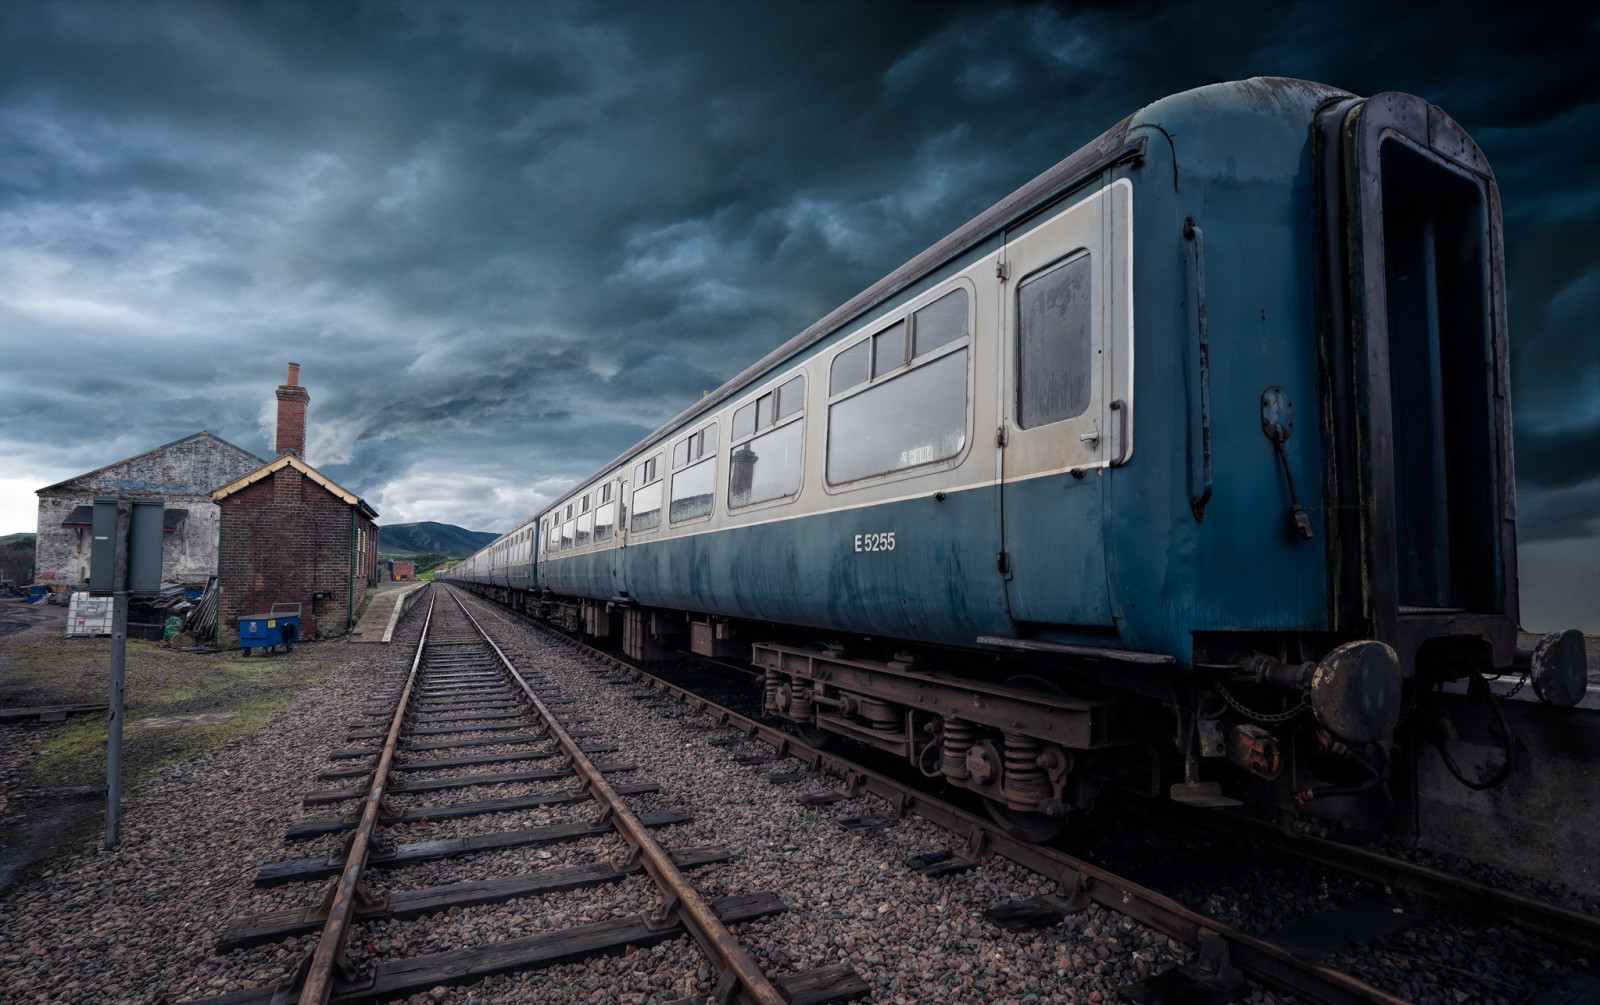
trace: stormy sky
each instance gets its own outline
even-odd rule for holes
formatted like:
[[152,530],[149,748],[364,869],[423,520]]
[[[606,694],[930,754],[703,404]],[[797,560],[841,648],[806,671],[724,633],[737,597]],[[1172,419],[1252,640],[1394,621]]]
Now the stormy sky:
[[1600,628],[1600,8],[1587,4],[1215,3],[1162,4],[522,2],[95,3],[10,0],[0,4],[0,534],[34,530],[36,489],[202,429],[269,456],[274,387],[294,359],[312,396],[308,460],[376,506],[384,523],[433,520],[500,532],[770,349],[1141,105],[1196,85],[1257,75],[1307,77],[1363,94],[1407,90],[1443,106],[1475,136],[1497,171],[1505,210],[1525,623]]

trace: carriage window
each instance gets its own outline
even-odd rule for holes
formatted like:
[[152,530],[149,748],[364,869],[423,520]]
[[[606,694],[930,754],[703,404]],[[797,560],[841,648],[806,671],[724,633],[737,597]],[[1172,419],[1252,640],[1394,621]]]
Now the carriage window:
[[592,533],[594,517],[592,513],[584,512],[577,517],[577,528],[576,545],[580,547],[588,545]]
[[776,392],[777,398],[775,421],[783,419],[798,413],[802,409],[804,402],[804,376],[797,376],[779,387]]
[[659,468],[660,454],[638,464],[635,469],[635,482],[637,486],[632,497],[632,512],[630,528],[635,531],[649,530],[660,526],[662,491]]
[[1018,288],[1018,336],[1017,353],[1018,380],[1017,421],[1022,428],[1031,428],[1079,416],[1088,406],[1091,393],[1092,350],[1091,343],[1091,285],[1090,256],[1086,254],[1025,280]]
[[870,342],[863,341],[838,354],[834,359],[831,366],[829,391],[830,395],[839,393],[864,382],[868,379],[870,352]]
[[553,552],[559,549],[560,538],[559,529],[557,524],[550,521],[547,525],[547,552]]
[[575,531],[575,521],[570,519],[564,522],[562,526],[560,546],[562,550],[567,550],[573,547]]
[[755,404],[751,403],[736,410],[731,423],[731,438],[735,441],[754,432],[755,428]]
[[717,427],[714,423],[679,442],[674,449],[674,471],[671,486],[670,520],[674,523],[710,514],[714,504],[715,478],[715,455],[717,440]]
[[[608,501],[601,504],[595,512],[594,539],[597,543],[607,540],[611,537],[615,521],[615,503]],[[611,486],[607,485],[602,497],[609,499]]]
[[801,487],[804,423],[796,421],[788,423],[736,446],[730,455],[729,504],[732,508],[795,495]]
[[967,348],[961,348],[876,384],[829,407],[829,434],[826,465],[829,484],[838,484],[947,459],[958,454],[964,446],[967,421]]
[[709,514],[713,508],[715,479],[715,458],[712,457],[689,466],[675,473],[672,480],[670,516],[673,523]]
[[752,428],[734,427],[729,475],[729,507],[740,507],[794,495],[800,490],[803,471],[803,420],[805,380],[804,375],[794,377],[747,407],[759,421],[753,421]]
[[611,502],[613,495],[613,484],[608,482],[601,487],[600,502],[602,503]]
[[968,295],[965,289],[959,287],[913,314],[913,357],[919,357],[934,349],[959,339],[967,334],[968,309]]
[[901,366],[906,362],[906,323],[901,321],[872,337],[873,355],[872,376],[875,378]]

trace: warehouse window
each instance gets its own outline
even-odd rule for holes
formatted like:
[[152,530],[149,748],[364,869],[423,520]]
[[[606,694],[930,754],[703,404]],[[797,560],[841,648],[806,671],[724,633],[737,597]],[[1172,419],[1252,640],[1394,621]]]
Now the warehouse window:
[[729,507],[739,507],[796,495],[800,489],[803,471],[803,426],[805,379],[803,375],[794,377],[736,411],[729,477]]
[[1091,285],[1090,256],[1086,253],[1026,279],[1018,286],[1017,421],[1022,428],[1032,428],[1081,415],[1090,402],[1092,362],[1091,331]]
[[711,514],[714,505],[716,449],[718,440],[718,427],[714,422],[676,444],[673,450],[673,474],[671,486],[670,520],[675,523]]
[[968,386],[969,295],[959,287],[903,319],[838,353],[832,363],[830,390],[837,399],[829,407],[826,470],[828,483],[835,485],[946,460],[959,454],[966,443]]
[[632,498],[632,513],[630,529],[634,531],[650,530],[660,526],[662,496],[661,473],[658,467],[662,456],[658,454],[637,465],[634,470],[634,482],[636,486]]

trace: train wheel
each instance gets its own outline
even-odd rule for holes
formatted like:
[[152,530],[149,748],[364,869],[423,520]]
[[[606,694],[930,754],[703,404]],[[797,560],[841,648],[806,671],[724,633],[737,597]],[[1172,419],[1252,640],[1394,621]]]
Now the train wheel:
[[[1000,828],[1013,837],[1035,843],[1041,843],[1053,839],[1066,829],[1068,821],[1067,816],[1051,816],[1043,813],[1016,809],[984,796],[983,802],[990,817]],[[1037,675],[1013,675],[1004,683],[1021,689],[1060,697],[1064,692],[1054,682]]]
[[823,729],[812,723],[797,723],[794,726],[798,738],[810,747],[824,750],[833,747],[838,739],[838,734]]
[[1053,839],[1065,830],[1068,820],[1064,817],[1053,817],[1043,813],[1017,810],[985,797],[983,801],[990,817],[1000,828],[1013,837],[1033,843],[1041,843]]

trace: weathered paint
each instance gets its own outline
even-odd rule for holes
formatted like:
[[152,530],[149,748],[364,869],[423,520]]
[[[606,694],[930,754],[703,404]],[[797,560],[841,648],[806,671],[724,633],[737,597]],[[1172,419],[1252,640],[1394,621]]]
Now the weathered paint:
[[264,463],[261,459],[208,432],[200,432],[39,490],[36,578],[68,583],[86,583],[91,545],[89,530],[62,528],[62,524],[78,506],[92,505],[95,496],[112,495],[165,498],[167,510],[186,509],[185,519],[163,537],[162,579],[171,582],[203,582],[216,573],[219,511],[209,492]]

